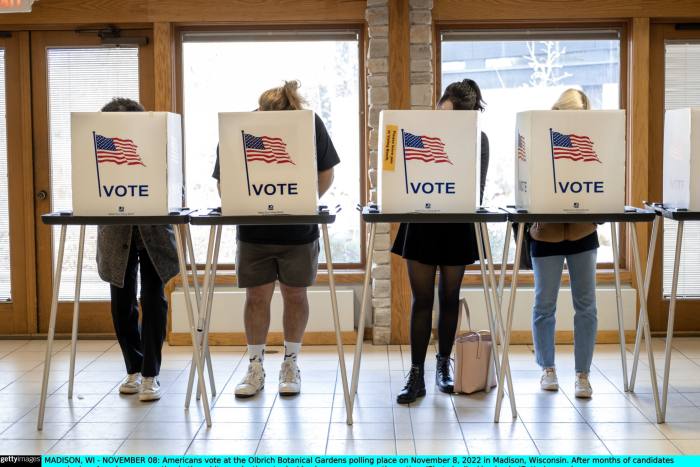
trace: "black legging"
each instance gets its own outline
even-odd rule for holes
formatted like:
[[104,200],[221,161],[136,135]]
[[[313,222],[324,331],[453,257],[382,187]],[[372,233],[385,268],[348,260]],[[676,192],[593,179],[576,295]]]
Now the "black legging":
[[[438,266],[425,264],[412,260],[407,260],[408,274],[413,296],[410,331],[412,365],[424,366],[432,328],[432,314],[434,298],[434,287],[436,274]],[[440,270],[438,289],[439,308],[438,327],[438,354],[447,357],[451,354],[456,332],[459,313],[459,293],[466,266],[439,266]]]

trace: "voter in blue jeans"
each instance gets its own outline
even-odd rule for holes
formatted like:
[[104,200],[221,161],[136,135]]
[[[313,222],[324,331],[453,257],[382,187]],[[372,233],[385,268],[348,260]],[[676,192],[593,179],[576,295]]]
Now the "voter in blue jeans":
[[[532,264],[534,273],[535,295],[532,324],[536,361],[542,369],[541,386],[543,390],[556,391],[559,387],[555,364],[555,315],[558,295],[565,261],[568,266],[574,310],[575,397],[580,398],[590,398],[593,392],[589,378],[597,331],[596,284],[596,266],[599,243],[595,224],[545,224],[535,223],[530,228]],[[587,96],[579,90],[569,89],[563,93],[555,104],[552,110],[589,110],[590,106]]]

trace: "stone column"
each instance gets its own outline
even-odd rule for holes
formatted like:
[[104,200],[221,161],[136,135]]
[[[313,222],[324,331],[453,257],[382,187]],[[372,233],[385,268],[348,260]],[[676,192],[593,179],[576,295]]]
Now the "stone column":
[[[389,54],[388,33],[388,0],[368,0],[366,14],[369,37],[367,64],[368,108],[369,122],[369,162],[370,202],[377,203],[377,176],[379,121],[379,112],[388,108],[389,100],[388,75],[388,58]],[[391,280],[389,224],[377,224],[373,263],[371,264],[372,284],[371,302],[373,313],[373,343],[378,344],[388,344],[390,339],[391,321]],[[359,323],[362,327],[366,323]]]

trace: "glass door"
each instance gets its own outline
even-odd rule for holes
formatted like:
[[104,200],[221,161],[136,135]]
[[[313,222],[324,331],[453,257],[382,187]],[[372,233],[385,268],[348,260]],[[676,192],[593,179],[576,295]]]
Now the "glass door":
[[20,60],[20,49],[28,44],[28,32],[13,32],[0,34],[0,334],[25,334],[35,332],[36,327],[35,288],[33,254],[31,204],[32,189],[30,122],[22,116],[29,115],[29,100],[28,89],[20,84],[25,77],[28,83],[28,66],[21,68],[26,62]]
[[[148,109],[153,109],[152,48],[149,40],[147,45],[128,45],[126,40],[118,47],[102,44],[97,34],[81,34],[74,32],[32,32],[32,81],[35,155],[34,172],[36,203],[37,261],[39,326],[39,332],[47,331],[50,308],[52,275],[58,249],[58,230],[43,225],[40,215],[52,211],[71,210],[71,174],[70,113],[77,111],[97,111],[114,97],[125,97],[140,101]],[[95,261],[96,245],[96,227],[87,227],[86,232],[85,250],[82,280],[80,327],[81,333],[112,333],[112,325],[109,310],[109,285],[99,278]],[[78,228],[69,228],[66,241],[61,287],[59,293],[59,313],[57,321],[57,332],[68,332],[71,320],[78,246]],[[123,36],[150,37],[150,31],[130,31]]]
[[[663,123],[665,111],[687,107],[700,107],[700,81],[697,76],[700,71],[700,30],[686,28],[682,25],[670,24],[655,25],[652,34],[651,74],[655,77],[650,84],[652,121],[651,130],[650,192],[653,200],[662,200],[663,194],[662,172],[663,166]],[[689,222],[684,228],[675,323],[675,332],[700,331],[700,244],[696,241],[700,233],[700,224]],[[655,265],[650,292],[650,320],[653,331],[661,331],[666,329],[677,228],[677,224],[672,221],[664,221],[663,235],[659,238],[656,249]]]

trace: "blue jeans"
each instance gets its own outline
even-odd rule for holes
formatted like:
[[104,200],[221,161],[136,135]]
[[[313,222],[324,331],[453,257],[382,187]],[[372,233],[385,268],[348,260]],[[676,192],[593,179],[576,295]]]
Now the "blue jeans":
[[537,363],[543,368],[555,367],[555,342],[556,306],[564,262],[566,260],[571,281],[571,288],[574,310],[574,343],[575,365],[577,372],[589,372],[595,344],[597,328],[597,315],[595,289],[597,248],[577,254],[540,257],[532,257],[535,285],[535,300],[533,310],[533,338]]

